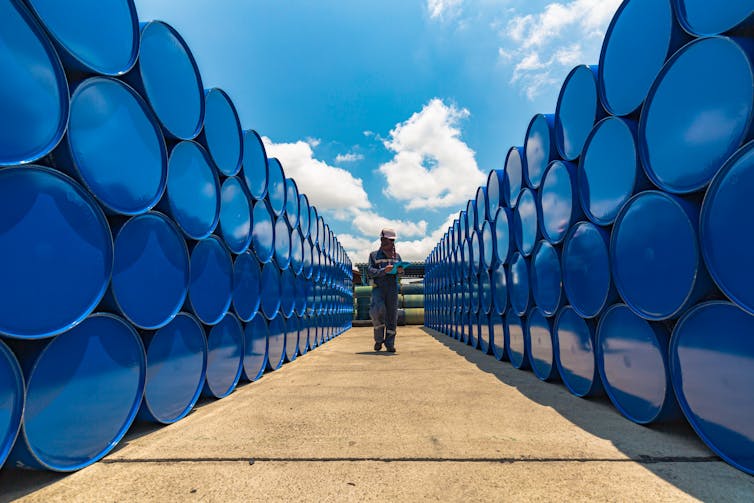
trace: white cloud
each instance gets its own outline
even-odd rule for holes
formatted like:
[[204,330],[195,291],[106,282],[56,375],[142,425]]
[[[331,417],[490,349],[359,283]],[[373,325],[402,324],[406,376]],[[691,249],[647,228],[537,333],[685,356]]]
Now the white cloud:
[[300,191],[307,194],[310,202],[320,210],[369,209],[371,205],[361,179],[355,177],[347,170],[329,165],[322,161],[314,158],[311,144],[304,141],[298,141],[294,143],[273,143],[268,137],[262,137],[268,156],[278,158],[281,162],[287,177],[292,177],[296,182]]
[[427,9],[431,19],[449,19],[458,16],[460,13],[463,0],[427,0]]
[[350,152],[345,154],[338,154],[335,159],[336,164],[337,163],[354,162],[364,160],[364,155]]
[[321,141],[320,139],[311,137],[307,137],[305,140],[306,143],[310,145],[312,149],[316,148],[320,145]]
[[414,237],[426,235],[427,229],[427,222],[423,220],[417,222],[389,219],[381,216],[372,211],[367,211],[355,210],[352,223],[355,229],[365,236],[372,236],[377,237],[383,228],[393,228],[397,232],[399,239],[406,237]]
[[450,207],[466,201],[484,181],[485,175],[478,168],[473,151],[460,138],[459,122],[470,115],[468,110],[445,105],[442,100],[435,98],[407,120],[390,131],[390,138],[384,141],[385,148],[396,153],[392,160],[380,166],[379,170],[387,179],[386,195],[406,203],[406,209]]

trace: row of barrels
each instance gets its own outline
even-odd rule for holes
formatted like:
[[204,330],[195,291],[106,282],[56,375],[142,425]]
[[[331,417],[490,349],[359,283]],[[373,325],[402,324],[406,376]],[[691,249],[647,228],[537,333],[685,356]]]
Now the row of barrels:
[[[400,285],[398,297],[398,308],[397,323],[399,326],[408,325],[422,325],[424,322],[424,304],[423,283],[409,283]],[[370,320],[371,286],[355,286],[354,305],[354,320]]]
[[618,411],[631,421],[647,424],[685,417],[702,440],[727,463],[748,473],[754,473],[754,399],[747,385],[754,380],[754,230],[748,197],[754,190],[754,17],[750,4],[731,0],[713,4],[691,0],[624,0],[607,28],[598,66],[575,66],[562,85],[554,114],[536,114],[527,128],[523,146],[510,148],[502,170],[493,170],[426,260],[427,325],[524,369],[529,368],[543,381],[561,381],[573,395],[584,397],[606,392]]

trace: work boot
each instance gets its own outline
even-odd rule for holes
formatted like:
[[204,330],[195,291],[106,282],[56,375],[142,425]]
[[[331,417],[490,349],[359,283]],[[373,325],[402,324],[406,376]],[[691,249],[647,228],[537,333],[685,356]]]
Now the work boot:
[[396,352],[396,348],[393,346],[386,346],[386,351],[393,353]]
[[374,350],[376,351],[380,351],[382,347],[382,343],[376,342],[374,345]]

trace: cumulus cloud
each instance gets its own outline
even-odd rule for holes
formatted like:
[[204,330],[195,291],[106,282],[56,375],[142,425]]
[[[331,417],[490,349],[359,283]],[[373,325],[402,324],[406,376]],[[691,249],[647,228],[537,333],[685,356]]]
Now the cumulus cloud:
[[406,209],[452,207],[464,202],[486,178],[476,164],[475,154],[461,138],[459,123],[470,115],[467,109],[445,104],[442,100],[435,98],[404,122],[397,124],[383,144],[387,149],[395,153],[393,159],[378,168],[387,180],[386,195],[406,203]]
[[415,222],[385,218],[372,211],[367,211],[355,210],[352,224],[355,229],[365,236],[378,236],[383,228],[393,228],[397,233],[400,239],[408,237],[426,236],[428,222],[422,220]]
[[343,163],[360,161],[364,159],[364,155],[350,152],[345,154],[338,154],[335,159],[335,163]]
[[449,19],[457,16],[460,12],[463,0],[427,0],[427,9],[431,19]]
[[262,137],[268,156],[278,158],[281,162],[287,177],[294,178],[300,191],[307,194],[309,201],[321,210],[328,210],[367,209],[371,207],[362,179],[355,177],[347,170],[332,166],[314,157],[311,143],[307,141],[298,141],[294,143],[275,143],[266,137]]

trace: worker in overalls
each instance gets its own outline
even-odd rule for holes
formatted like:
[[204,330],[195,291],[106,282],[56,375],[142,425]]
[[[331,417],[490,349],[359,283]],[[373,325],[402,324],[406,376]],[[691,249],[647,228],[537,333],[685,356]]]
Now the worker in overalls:
[[379,250],[370,253],[368,265],[368,274],[371,279],[373,287],[371,296],[370,315],[374,328],[374,350],[379,352],[384,344],[388,352],[396,352],[395,343],[397,320],[398,298],[398,277],[403,273],[403,269],[399,267],[397,271],[393,271],[393,265],[402,261],[395,249],[396,232],[392,229],[387,228],[382,230],[380,235],[381,245]]

